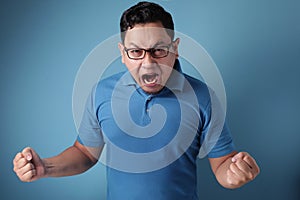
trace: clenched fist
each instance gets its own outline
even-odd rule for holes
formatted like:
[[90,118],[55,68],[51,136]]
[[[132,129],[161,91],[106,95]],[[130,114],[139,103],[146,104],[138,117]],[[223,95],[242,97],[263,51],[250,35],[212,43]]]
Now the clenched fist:
[[255,179],[256,176],[260,173],[260,169],[255,160],[249,153],[245,152],[232,152],[232,153],[222,157],[216,158],[209,158],[211,165],[212,169],[218,181],[223,187],[227,188],[232,189],[240,187],[249,182]]
[[259,174],[260,170],[255,160],[246,152],[240,152],[232,157],[231,162],[227,171],[227,182],[231,185],[240,187],[239,186],[243,185],[248,182],[251,181]]
[[32,148],[28,147],[21,152],[17,153],[13,161],[14,169],[14,171],[20,180],[26,182],[30,182],[38,179],[44,176],[45,174],[45,166],[42,160],[38,155]]

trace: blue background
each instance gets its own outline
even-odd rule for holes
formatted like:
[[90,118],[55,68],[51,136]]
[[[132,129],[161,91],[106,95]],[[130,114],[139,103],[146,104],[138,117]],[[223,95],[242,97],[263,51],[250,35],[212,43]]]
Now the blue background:
[[[218,185],[212,174],[206,159],[198,161],[200,199],[279,199],[300,200],[300,136],[299,132],[300,114],[300,0],[255,0],[199,1],[167,0],[158,2],[173,14],[176,30],[193,38],[207,50],[217,65],[222,75],[226,89],[228,104],[228,122],[238,148],[249,152],[254,156],[261,167],[261,173],[255,181],[238,190],[227,190]],[[86,173],[71,177],[43,179],[32,183],[21,183],[14,174],[12,168],[12,161],[15,154],[26,146],[32,146],[43,158],[55,155],[74,143],[76,133],[72,113],[72,91],[76,73],[84,59],[96,45],[119,31],[119,20],[121,13],[137,1],[69,1],[65,0],[7,1],[2,0],[0,6],[0,100],[1,116],[0,137],[2,144],[0,148],[0,199],[28,199],[103,199],[105,195],[105,173],[103,164],[98,164]]]

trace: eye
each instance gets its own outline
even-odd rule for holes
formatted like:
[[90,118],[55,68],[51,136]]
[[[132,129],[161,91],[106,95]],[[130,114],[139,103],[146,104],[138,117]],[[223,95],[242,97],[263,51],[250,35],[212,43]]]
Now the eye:
[[139,49],[131,49],[127,52],[131,55],[134,56],[139,56],[143,54],[143,50]]
[[154,49],[153,50],[153,54],[156,56],[162,56],[166,55],[168,50],[167,49],[166,47],[159,47]]

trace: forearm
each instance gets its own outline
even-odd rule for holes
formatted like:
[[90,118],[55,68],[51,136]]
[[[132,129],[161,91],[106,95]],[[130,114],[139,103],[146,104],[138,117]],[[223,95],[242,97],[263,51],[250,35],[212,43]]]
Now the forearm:
[[79,174],[87,170],[93,166],[97,161],[96,159],[91,159],[78,148],[76,146],[72,146],[64,151],[60,154],[54,157],[43,159],[43,162],[45,166],[45,177],[54,177],[69,176]]

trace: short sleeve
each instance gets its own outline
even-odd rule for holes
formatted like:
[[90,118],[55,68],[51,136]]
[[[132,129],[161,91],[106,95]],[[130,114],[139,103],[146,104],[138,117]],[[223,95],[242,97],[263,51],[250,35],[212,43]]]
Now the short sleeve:
[[227,155],[235,150],[235,146],[229,129],[226,123],[225,114],[215,94],[211,91],[211,96],[212,96],[211,100],[207,106],[204,113],[204,125],[202,130],[201,139],[201,147],[199,155],[201,157],[207,156],[210,158],[214,158],[221,157]]
[[82,120],[78,129],[78,134],[77,141],[79,141],[82,145],[90,147],[96,147],[103,146],[104,144],[102,133],[97,116],[95,106],[95,91],[96,87],[95,86],[87,99],[85,107],[83,114]]

